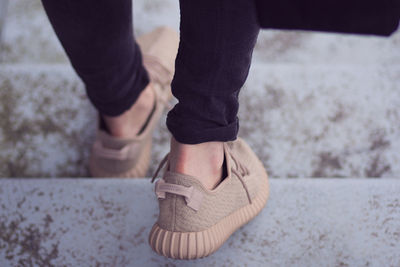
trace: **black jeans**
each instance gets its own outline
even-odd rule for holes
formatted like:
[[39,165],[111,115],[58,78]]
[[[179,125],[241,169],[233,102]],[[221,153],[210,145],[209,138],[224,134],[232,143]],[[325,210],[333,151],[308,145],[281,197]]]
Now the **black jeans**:
[[[172,92],[179,102],[167,115],[167,128],[180,143],[194,144],[210,141],[227,141],[236,139],[239,125],[237,116],[239,92],[247,77],[251,61],[252,52],[260,29],[257,20],[254,0],[205,0],[199,1],[181,0],[180,43],[175,65],[175,73],[172,85]],[[132,0],[82,0],[78,1],[64,0],[42,0],[44,7],[56,33],[62,44],[74,68],[85,84],[88,97],[101,114],[112,116],[120,115],[132,106],[141,92],[149,82],[148,75],[142,64],[142,56],[133,36],[132,15]]]

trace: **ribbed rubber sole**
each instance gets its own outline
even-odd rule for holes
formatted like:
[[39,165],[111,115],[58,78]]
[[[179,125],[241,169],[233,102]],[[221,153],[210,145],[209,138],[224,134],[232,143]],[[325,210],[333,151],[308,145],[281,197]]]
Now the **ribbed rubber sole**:
[[196,259],[208,256],[217,250],[230,236],[234,232],[239,228],[247,223],[260,213],[260,212],[266,204],[269,194],[269,189],[268,176],[266,176],[266,181],[264,185],[261,189],[257,197],[249,204],[241,208],[224,218],[216,224],[206,230],[198,232],[173,232],[160,228],[156,223],[152,228],[149,235],[149,243],[152,249],[157,253],[164,256],[175,259],[186,259],[184,260]]
[[145,146],[138,160],[135,165],[129,171],[120,173],[114,173],[108,172],[104,170],[99,166],[95,163],[93,156],[90,157],[89,164],[89,171],[92,177],[101,178],[111,177],[120,178],[134,178],[145,177],[147,173],[149,167],[151,154],[152,144],[151,139]]

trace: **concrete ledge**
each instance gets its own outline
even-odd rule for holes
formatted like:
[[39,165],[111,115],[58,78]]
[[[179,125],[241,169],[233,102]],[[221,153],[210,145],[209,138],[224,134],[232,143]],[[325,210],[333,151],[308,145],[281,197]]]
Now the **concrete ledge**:
[[[317,65],[309,66],[282,63],[278,64],[253,64],[249,78],[241,92],[239,116],[240,120],[240,136],[244,138],[256,152],[266,166],[273,177],[400,177],[400,159],[400,114],[398,110],[400,106],[400,65],[366,65],[362,66],[346,65]],[[87,177],[87,159],[97,125],[96,114],[88,100],[82,84],[69,65],[59,64],[3,64],[0,68],[0,177]],[[152,162],[147,176],[151,176],[160,160],[169,149],[169,133],[165,126],[165,112],[154,135]]]
[[[346,35],[293,31],[277,31],[265,30],[260,33],[254,55],[254,61],[266,63],[279,63],[286,62],[305,64],[327,64],[327,65],[348,63],[367,64],[391,64],[400,62],[400,52],[398,48],[400,37],[400,30],[395,33],[389,38],[354,35]],[[6,24],[2,46],[0,53],[0,61],[8,63],[67,63],[67,58],[51,27],[39,0],[11,0],[9,5]],[[160,25],[166,25],[179,30],[179,2],[174,0],[151,1],[143,0],[136,0],[133,4],[135,34],[139,35],[149,31]]]
[[9,179],[1,179],[0,184],[0,266],[160,266],[188,265],[199,266],[359,266],[400,266],[400,179],[271,179],[271,196],[267,206],[258,217],[233,235],[220,250],[208,258],[190,262],[176,261],[166,259],[153,253],[147,244],[147,235],[157,216],[157,204],[148,179]]

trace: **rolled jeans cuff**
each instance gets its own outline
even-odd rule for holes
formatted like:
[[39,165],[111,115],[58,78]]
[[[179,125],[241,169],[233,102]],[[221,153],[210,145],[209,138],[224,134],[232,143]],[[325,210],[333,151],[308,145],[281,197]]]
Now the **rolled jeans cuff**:
[[196,120],[179,118],[170,111],[168,114],[166,123],[168,129],[173,136],[178,142],[186,144],[197,144],[207,142],[218,141],[223,142],[236,140],[237,136],[239,127],[239,123],[238,119],[227,125],[219,126],[215,126],[207,127],[203,121],[198,121]]

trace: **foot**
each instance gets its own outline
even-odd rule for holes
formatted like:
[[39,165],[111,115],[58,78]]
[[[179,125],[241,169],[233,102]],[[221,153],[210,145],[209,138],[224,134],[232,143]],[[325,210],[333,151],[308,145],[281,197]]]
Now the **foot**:
[[147,71],[151,82],[141,93],[137,100],[131,108],[119,116],[115,117],[104,116],[99,122],[99,127],[92,148],[89,163],[89,170],[92,177],[117,177],[121,178],[130,177],[145,177],[149,166],[152,146],[152,135],[165,108],[169,99],[172,95],[171,92],[170,83],[174,70],[174,63],[179,41],[179,36],[175,31],[165,27],[160,27],[149,33],[141,36],[137,40],[143,56],[143,64]]
[[[227,172],[223,182],[219,184],[215,190],[211,191],[205,188],[199,181],[200,175],[191,176],[177,173],[166,170],[161,179],[157,180],[155,187],[155,191],[159,204],[159,213],[158,218],[149,234],[149,244],[155,252],[164,256],[176,259],[195,259],[205,257],[216,251],[229,237],[232,233],[255,217],[265,206],[269,194],[268,177],[263,165],[251,149],[241,138],[234,141],[223,143],[223,147]],[[171,157],[165,157],[158,169],[162,168],[165,164],[170,165]],[[203,166],[205,162],[198,160],[197,165]]]
[[171,139],[171,147],[169,157],[169,170],[173,172],[184,174],[197,177],[204,186],[205,187],[210,190],[215,188],[220,182],[223,177],[223,171],[224,155],[223,142],[208,142],[192,145],[179,143],[173,136]]
[[150,115],[154,106],[155,100],[155,94],[151,84],[151,82],[141,93],[138,98],[134,104],[131,108],[120,115],[115,117],[107,116],[103,116],[104,120],[111,135],[115,137],[128,139],[133,138],[138,135],[143,126],[146,122]]

